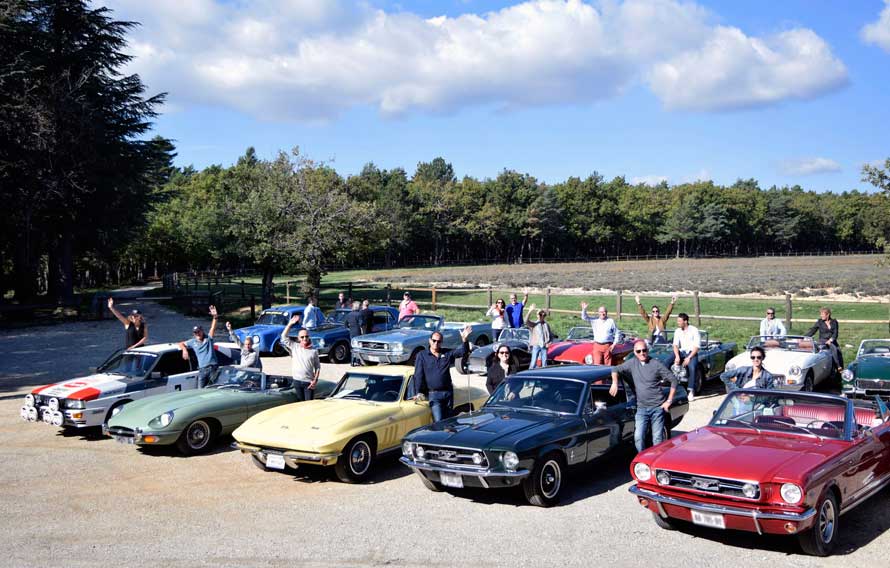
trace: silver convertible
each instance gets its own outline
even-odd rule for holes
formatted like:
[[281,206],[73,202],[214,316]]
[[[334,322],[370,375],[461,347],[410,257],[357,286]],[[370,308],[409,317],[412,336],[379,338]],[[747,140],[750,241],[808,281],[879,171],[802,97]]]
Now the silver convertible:
[[783,375],[776,386],[777,389],[812,391],[815,387],[833,380],[836,373],[833,363],[831,352],[816,342],[810,337],[789,335],[780,337],[769,337],[755,336],[750,339],[745,351],[729,361],[726,370],[732,370],[737,367],[750,365],[750,350],[757,345],[765,350],[764,367],[774,375]]
[[364,362],[379,363],[408,363],[413,365],[417,354],[428,347],[428,341],[433,332],[440,332],[443,337],[444,348],[458,348],[461,344],[460,332],[469,325],[472,331],[468,339],[471,344],[478,346],[490,343],[491,327],[490,323],[472,323],[446,322],[442,316],[424,314],[407,316],[398,322],[396,329],[359,336],[352,339],[351,346],[353,354]]

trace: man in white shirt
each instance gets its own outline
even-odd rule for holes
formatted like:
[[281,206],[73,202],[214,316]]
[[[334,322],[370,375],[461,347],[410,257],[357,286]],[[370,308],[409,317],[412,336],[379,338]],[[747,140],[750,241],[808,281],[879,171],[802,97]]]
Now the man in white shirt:
[[782,337],[787,334],[783,321],[775,318],[775,309],[771,307],[766,310],[766,318],[763,319],[760,324],[760,334],[761,338]]
[[597,316],[588,316],[587,311],[588,304],[585,302],[581,302],[581,319],[591,322],[594,342],[592,356],[594,365],[612,365],[612,352],[619,339],[618,329],[613,319],[608,317],[607,309],[603,306],[599,306]]
[[674,332],[673,349],[675,356],[674,364],[686,367],[688,381],[687,386],[689,402],[693,401],[697,378],[697,354],[700,348],[701,341],[699,331],[696,327],[689,324],[689,315],[681,312],[677,317],[677,328]]
[[302,323],[302,327],[305,329],[312,329],[319,326],[324,323],[325,319],[324,315],[321,310],[317,306],[317,298],[314,296],[310,296],[307,305],[304,309]]

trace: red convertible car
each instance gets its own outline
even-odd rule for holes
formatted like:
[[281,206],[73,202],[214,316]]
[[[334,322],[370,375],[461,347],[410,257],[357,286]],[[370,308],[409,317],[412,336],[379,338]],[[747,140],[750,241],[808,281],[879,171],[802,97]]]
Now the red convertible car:
[[841,516],[876,493],[890,481],[890,411],[878,396],[872,401],[855,401],[831,394],[762,390],[737,390],[730,394],[707,426],[668,440],[639,454],[631,463],[631,472],[637,483],[630,488],[642,506],[651,510],[656,524],[665,529],[675,529],[681,520],[713,528],[797,536],[805,553],[821,556],[829,555],[837,540]]
[[[552,343],[548,349],[547,354],[548,362],[554,363],[569,363],[592,364],[593,360],[593,333],[590,326],[579,326],[571,328],[564,340]],[[625,331],[619,331],[619,342],[612,351],[613,360],[611,364],[616,365],[621,363],[627,355],[633,351],[633,343],[638,339],[634,333]]]

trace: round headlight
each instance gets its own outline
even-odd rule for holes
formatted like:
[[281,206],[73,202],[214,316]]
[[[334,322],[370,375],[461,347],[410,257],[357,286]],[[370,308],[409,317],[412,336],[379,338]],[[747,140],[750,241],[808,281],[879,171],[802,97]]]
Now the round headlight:
[[393,344],[392,348],[394,352],[399,353],[404,352],[404,345],[400,343],[395,343],[397,344]]
[[745,483],[742,488],[742,492],[745,497],[751,499],[755,498],[758,493],[758,488],[755,484],[749,483]]
[[593,363],[593,359],[592,354],[589,354],[584,357],[584,363],[588,365],[590,365]]
[[415,450],[415,454],[418,459],[424,459],[425,457],[425,449],[421,446],[417,445]]
[[783,499],[790,504],[795,504],[800,502],[803,495],[800,487],[791,483],[786,483],[781,486],[780,493]]
[[801,373],[801,367],[796,365],[791,367],[790,366],[789,372],[788,370],[789,375],[794,375],[799,376]]
[[171,411],[162,414],[159,418],[159,422],[162,427],[167,427],[172,421],[175,414]]
[[33,407],[35,404],[35,400],[33,395],[29,393],[25,398],[25,403],[24,403],[26,407]]
[[413,443],[406,441],[402,443],[402,451],[404,456],[409,457],[413,457]]
[[639,462],[634,465],[633,469],[634,475],[639,481],[649,481],[651,478],[651,470],[649,466],[644,463]]
[[854,379],[854,375],[852,371],[848,369],[844,369],[842,373],[842,378],[843,380],[848,382],[853,380]]
[[54,397],[49,400],[49,401],[48,405],[50,410],[55,411],[53,412],[58,411],[60,406],[58,398]]
[[115,416],[123,410],[123,404],[112,409],[112,410],[111,416],[114,417]]
[[475,465],[481,465],[483,461],[483,455],[478,452],[474,452],[472,456],[472,460]]
[[671,481],[671,475],[666,471],[661,470],[656,472],[656,478],[657,482],[661,485],[670,485]]
[[253,338],[253,342],[255,347],[259,346],[260,344],[260,336],[258,335],[254,335]]
[[506,469],[510,470],[514,470],[518,467],[519,463],[519,459],[516,453],[511,451],[506,451],[502,456],[502,461]]

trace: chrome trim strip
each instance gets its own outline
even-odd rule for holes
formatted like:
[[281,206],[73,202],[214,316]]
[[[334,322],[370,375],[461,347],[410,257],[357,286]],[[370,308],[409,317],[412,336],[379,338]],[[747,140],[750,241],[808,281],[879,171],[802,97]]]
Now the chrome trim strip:
[[637,485],[633,485],[627,490],[636,496],[655,501],[660,504],[664,503],[705,512],[734,515],[755,519],[755,525],[759,525],[758,520],[780,520],[796,522],[804,522],[815,516],[816,510],[811,508],[802,513],[783,512],[771,513],[764,513],[756,509],[748,509],[705,503],[700,503],[683,499],[662,495],[646,489],[641,488]]
[[470,470],[435,466],[434,464],[421,463],[411,460],[405,456],[401,456],[400,460],[403,464],[415,470],[434,471],[440,473],[448,473],[471,477],[507,477],[516,478],[528,476],[531,471],[524,469],[518,470],[511,472],[506,471],[502,472],[494,472],[490,470],[476,471]]

